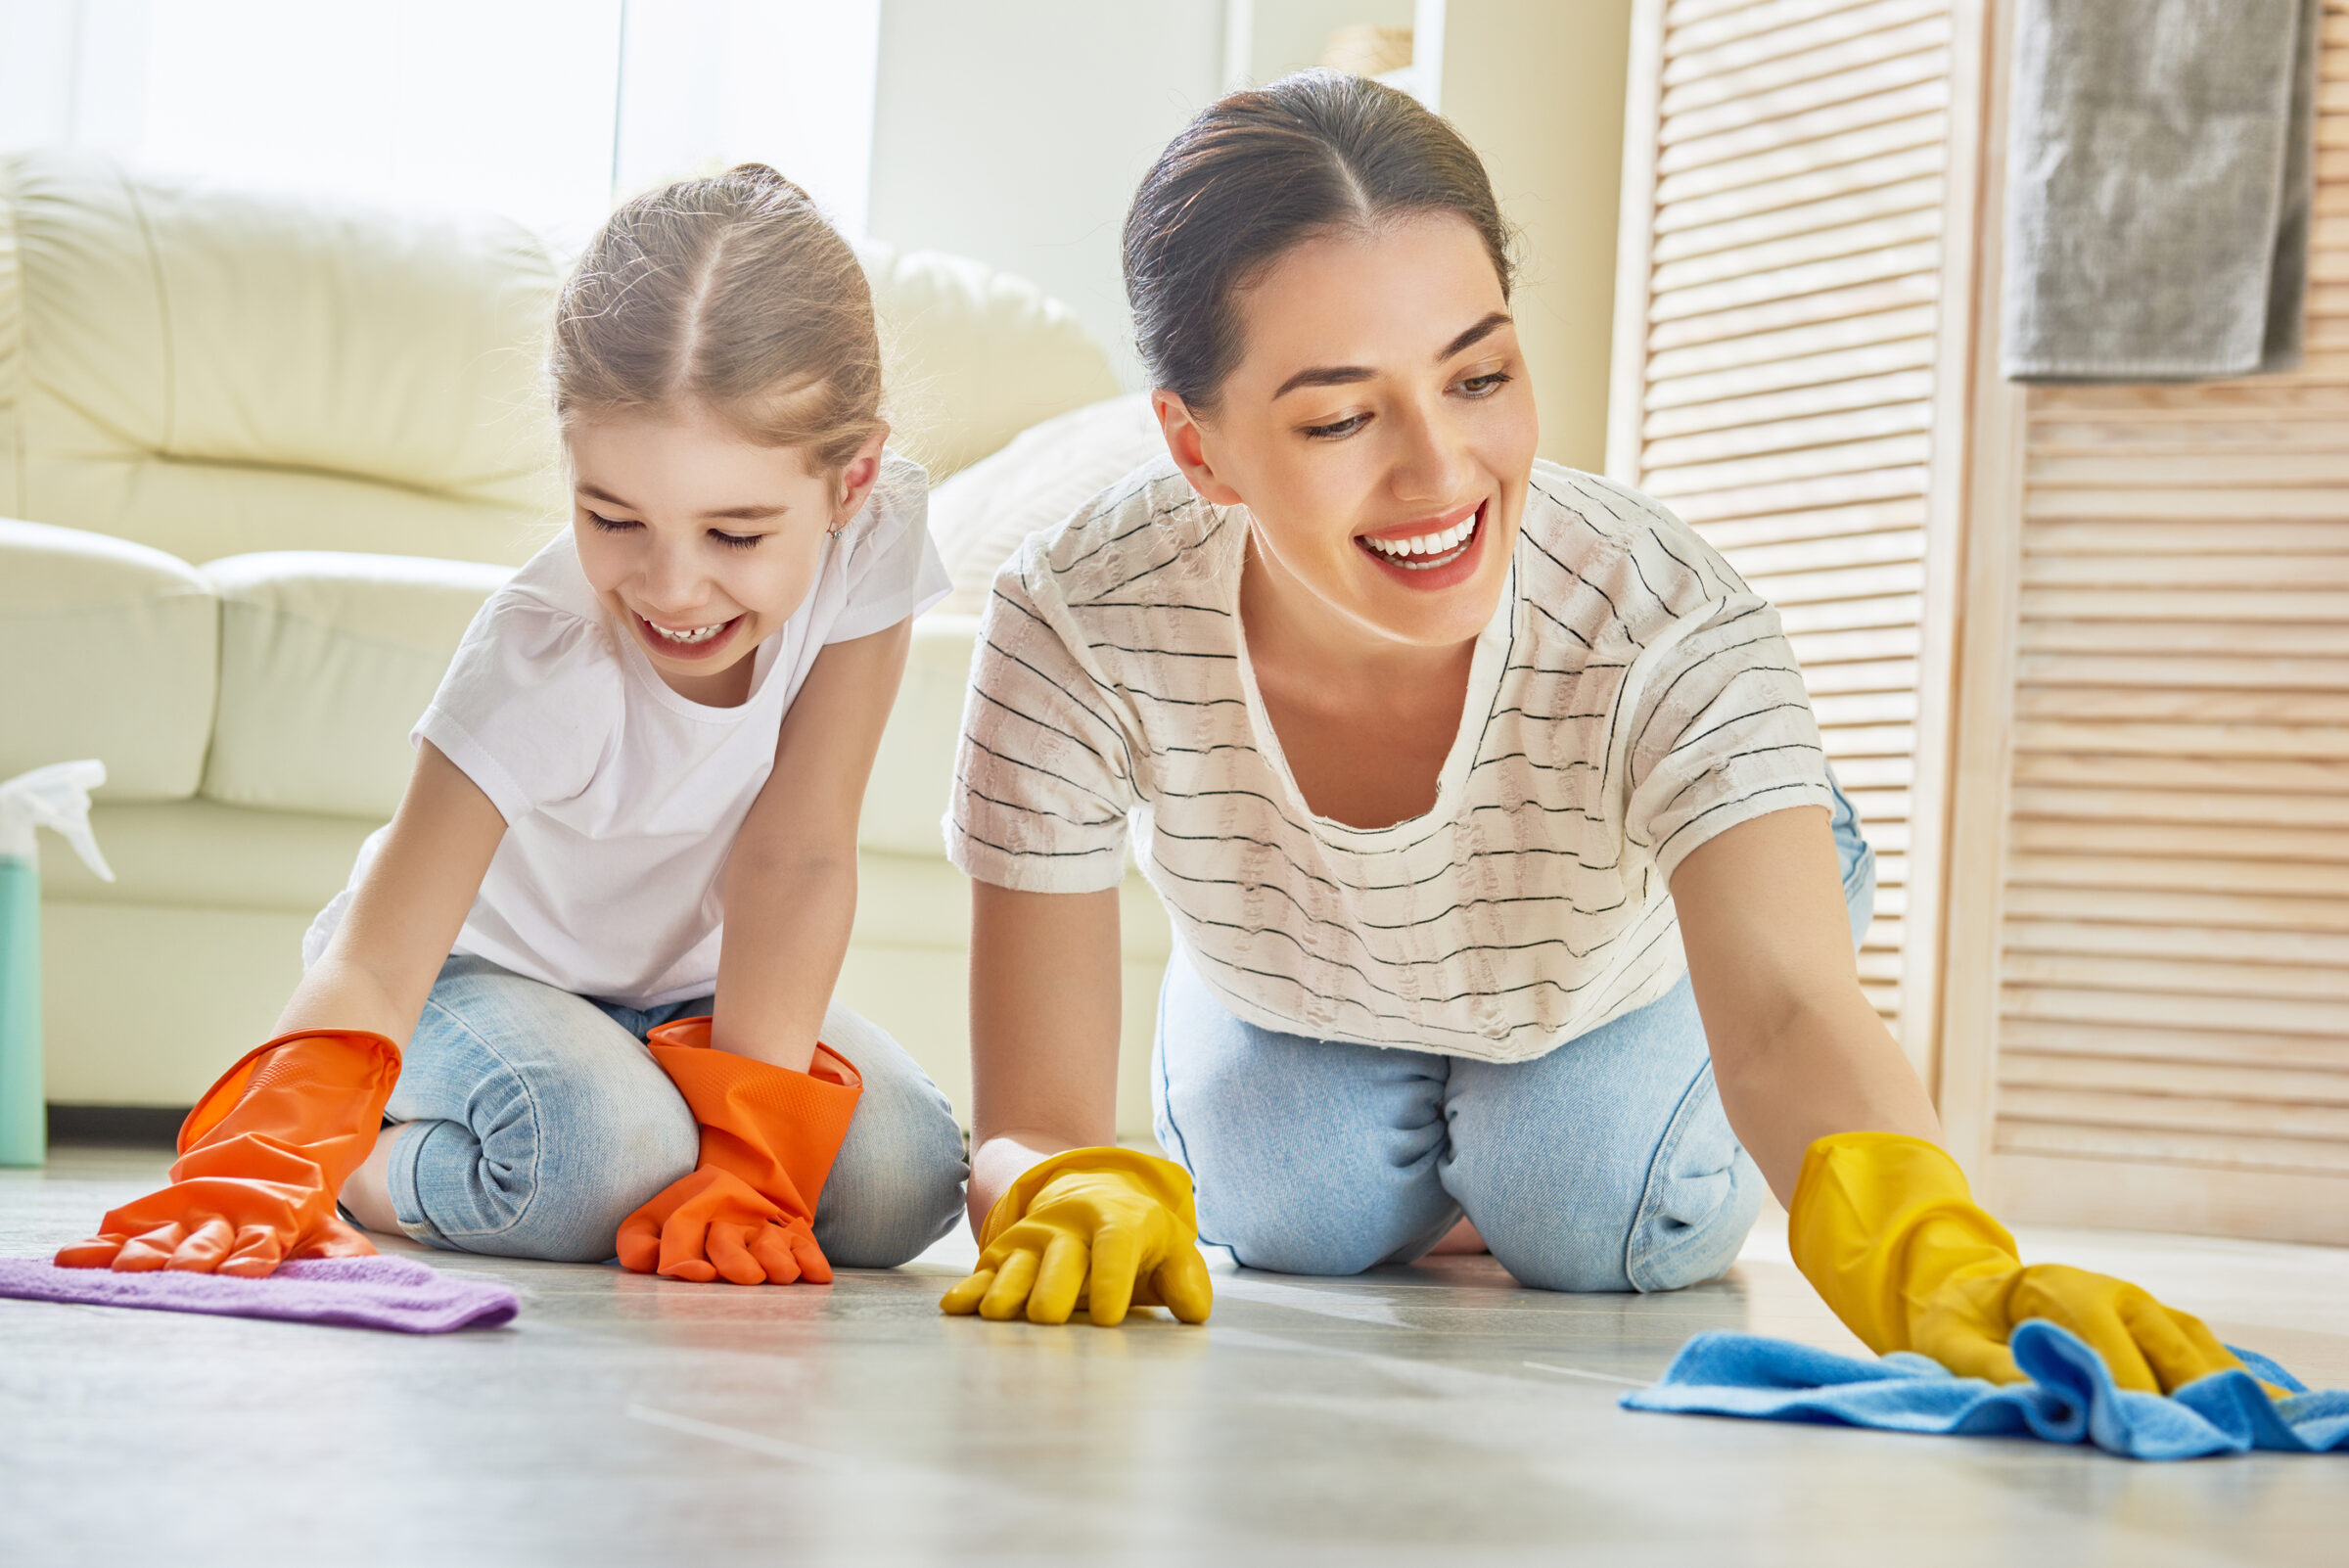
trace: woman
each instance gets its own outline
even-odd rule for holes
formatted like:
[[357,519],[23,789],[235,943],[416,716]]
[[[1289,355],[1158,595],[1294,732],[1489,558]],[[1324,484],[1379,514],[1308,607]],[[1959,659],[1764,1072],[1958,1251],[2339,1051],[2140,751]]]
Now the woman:
[[[1170,455],[1025,548],[996,580],[966,720],[948,848],[975,880],[974,1021],[981,1268],[946,1296],[946,1310],[1059,1322],[1085,1299],[1097,1323],[1152,1300],[1197,1321],[1211,1296],[1193,1234],[1255,1268],[1338,1274],[1423,1256],[1464,1217],[1519,1281],[1556,1290],[1668,1290],[1715,1276],[1735,1258],[1768,1183],[1790,1203],[1797,1262],[1864,1340],[1932,1353],[1958,1370],[2012,1378],[2007,1324],[2049,1315],[2088,1335],[2131,1387],[2170,1387],[2233,1361],[2204,1327],[2113,1279],[2022,1265],[1944,1152],[1930,1100],[1860,990],[1852,948],[1872,901],[1872,858],[1831,775],[1776,614],[1687,528],[1643,496],[1536,459],[1537,417],[1510,309],[1506,230],[1475,153],[1407,96],[1359,79],[1315,71],[1220,101],[1179,136],[1143,181],[1125,232],[1127,281]],[[1118,1021],[1117,897],[1130,823],[1179,938],[1161,1002],[1155,1104],[1168,1162],[1110,1148]]]

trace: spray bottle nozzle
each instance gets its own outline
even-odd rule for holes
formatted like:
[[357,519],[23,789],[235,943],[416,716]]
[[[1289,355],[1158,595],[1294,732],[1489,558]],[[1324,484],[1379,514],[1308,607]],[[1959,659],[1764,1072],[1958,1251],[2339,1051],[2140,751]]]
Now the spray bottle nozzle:
[[115,879],[99,850],[89,823],[90,791],[105,784],[107,773],[104,763],[96,759],[55,763],[0,782],[0,856],[33,857],[35,828],[47,827],[64,837],[93,873],[110,883]]

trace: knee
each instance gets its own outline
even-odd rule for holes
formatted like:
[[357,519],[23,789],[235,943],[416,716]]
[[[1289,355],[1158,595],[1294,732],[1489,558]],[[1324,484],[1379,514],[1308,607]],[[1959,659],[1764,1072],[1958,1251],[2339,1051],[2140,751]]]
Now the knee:
[[1250,1268],[1299,1275],[1345,1276],[1359,1274],[1388,1261],[1404,1249],[1404,1239],[1361,1226],[1333,1223],[1327,1216],[1303,1213],[1277,1214],[1259,1210],[1234,1222],[1219,1222],[1212,1234],[1212,1243],[1229,1247],[1237,1264]]
[[878,1061],[871,1050],[853,1056],[866,1084],[817,1206],[814,1234],[827,1259],[838,1268],[888,1268],[908,1263],[948,1232],[963,1218],[967,1164],[963,1136],[944,1096],[893,1042],[887,1044],[895,1060]]
[[471,1249],[562,1262],[599,1262],[614,1256],[616,1231],[627,1215],[696,1167],[700,1134],[693,1116],[664,1075],[647,1061],[645,1075],[626,1074],[627,1083],[555,1064],[526,1071],[487,1125],[480,1125],[479,1179],[489,1215],[503,1223],[485,1235],[450,1238]]

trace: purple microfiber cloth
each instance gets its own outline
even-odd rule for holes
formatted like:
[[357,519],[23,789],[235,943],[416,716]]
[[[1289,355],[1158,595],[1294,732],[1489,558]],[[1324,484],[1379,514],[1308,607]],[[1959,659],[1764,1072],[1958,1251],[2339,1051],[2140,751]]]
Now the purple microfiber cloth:
[[45,1260],[0,1259],[0,1296],[38,1301],[290,1320],[418,1333],[502,1325],[516,1316],[520,1303],[512,1291],[494,1282],[444,1273],[404,1257],[371,1256],[289,1262],[265,1278],[250,1278],[178,1270],[120,1272],[101,1268],[60,1268]]

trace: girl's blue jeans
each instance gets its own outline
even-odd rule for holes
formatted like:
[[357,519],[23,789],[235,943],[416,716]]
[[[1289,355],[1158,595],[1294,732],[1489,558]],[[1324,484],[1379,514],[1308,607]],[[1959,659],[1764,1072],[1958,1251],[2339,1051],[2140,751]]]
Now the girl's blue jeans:
[[[447,1250],[574,1262],[610,1260],[621,1221],[698,1164],[697,1123],[642,1039],[660,1023],[712,1011],[709,997],[639,1011],[580,996],[460,954],[446,961],[410,1042],[386,1116],[401,1125],[390,1156],[390,1193],[402,1230],[415,1240]],[[889,1268],[910,1261],[963,1217],[963,1140],[946,1098],[892,1038],[855,1013],[835,1003],[827,1012],[820,1038],[858,1068],[865,1086],[815,1211],[815,1238],[836,1268]]]
[[[1706,1038],[1686,976],[1666,995],[1524,1063],[1497,1064],[1423,1051],[1318,1040],[1265,1030],[1232,1017],[1179,954],[1162,989],[1153,1087],[1159,1142],[1193,1175],[1201,1240],[1227,1248],[1242,1266],[1300,1274],[1343,1275],[1418,1259],[1465,1214],[1496,1257],[1521,1283],[1560,1291],[1665,1291],[1716,1277],[1732,1263],[1760,1209],[1765,1182],[1730,1130],[1717,1095]],[[1832,821],[1855,945],[1872,914],[1875,860],[1839,787]]]

